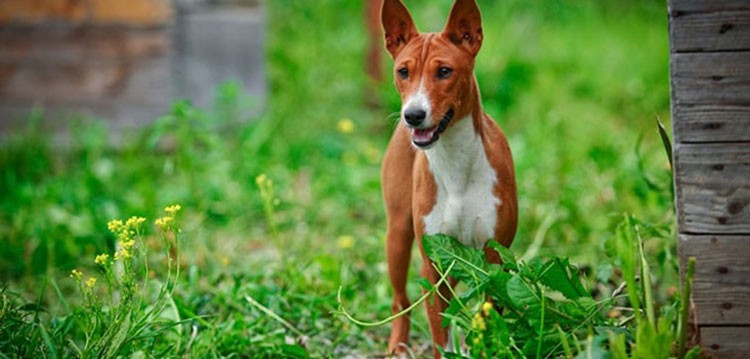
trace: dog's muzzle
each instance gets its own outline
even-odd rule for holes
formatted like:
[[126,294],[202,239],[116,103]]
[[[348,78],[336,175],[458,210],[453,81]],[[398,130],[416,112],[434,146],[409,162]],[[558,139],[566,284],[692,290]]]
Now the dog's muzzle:
[[412,128],[412,141],[417,148],[426,149],[439,140],[440,136],[448,126],[454,115],[454,109],[449,109],[440,121],[437,126],[430,128],[423,129],[419,128]]

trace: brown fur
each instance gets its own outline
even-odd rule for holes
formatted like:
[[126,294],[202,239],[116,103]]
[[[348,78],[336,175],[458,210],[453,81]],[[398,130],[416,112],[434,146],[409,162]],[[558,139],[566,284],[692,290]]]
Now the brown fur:
[[[497,219],[494,230],[495,240],[509,247],[515,234],[517,223],[517,203],[514,170],[510,148],[502,131],[492,119],[483,112],[479,92],[474,74],[474,59],[481,46],[483,38],[479,11],[474,0],[457,0],[453,7],[448,23],[441,33],[420,34],[417,30],[408,11],[400,0],[384,0],[382,15],[387,49],[394,59],[394,69],[409,68],[410,77],[404,79],[395,75],[395,85],[404,101],[423,84],[428,91],[433,115],[432,123],[437,123],[450,108],[456,113],[446,132],[460,120],[471,115],[476,133],[481,141],[489,163],[496,173],[497,181],[492,193],[502,202],[496,207]],[[437,187],[425,153],[412,146],[409,129],[399,122],[384,157],[382,168],[382,187],[388,220],[387,249],[389,276],[394,291],[393,312],[398,312],[410,305],[406,293],[406,283],[413,239],[417,238],[423,261],[421,274],[434,284],[440,279],[423,250],[420,239],[425,231],[423,217],[430,213],[436,203]],[[446,331],[440,324],[447,303],[437,297],[427,300],[428,317],[434,345],[445,346],[447,339]],[[404,352],[403,343],[407,343],[409,332],[409,315],[394,321],[388,347],[390,353]],[[438,79],[435,75],[440,67],[448,65],[454,70],[449,79]],[[494,251],[485,250],[489,260],[498,264],[500,259]],[[439,289],[446,298],[450,298],[448,286]],[[435,358],[440,356],[435,347]]]

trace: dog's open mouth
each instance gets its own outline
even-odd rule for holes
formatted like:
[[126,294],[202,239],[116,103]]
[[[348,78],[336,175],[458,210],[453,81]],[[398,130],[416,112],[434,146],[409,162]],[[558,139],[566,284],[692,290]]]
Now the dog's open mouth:
[[418,148],[427,148],[438,140],[443,131],[445,130],[452,119],[454,115],[454,109],[449,109],[437,125],[433,127],[424,129],[418,128],[412,128],[412,141]]

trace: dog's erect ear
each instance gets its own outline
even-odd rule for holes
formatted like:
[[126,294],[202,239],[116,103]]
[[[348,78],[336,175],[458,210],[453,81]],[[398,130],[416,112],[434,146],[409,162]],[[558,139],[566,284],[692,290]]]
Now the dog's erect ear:
[[447,23],[442,33],[452,42],[459,46],[463,47],[475,57],[481,47],[483,36],[480,12],[475,0],[456,0],[453,6]]
[[418,35],[418,31],[416,28],[409,12],[403,3],[399,0],[384,0],[381,17],[384,29],[386,48],[393,58],[396,58],[398,54],[410,40]]

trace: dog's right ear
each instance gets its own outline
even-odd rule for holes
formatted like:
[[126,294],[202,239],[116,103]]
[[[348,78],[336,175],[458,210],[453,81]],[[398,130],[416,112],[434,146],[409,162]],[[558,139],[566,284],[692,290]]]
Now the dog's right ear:
[[384,0],[383,5],[381,18],[384,29],[386,47],[391,56],[395,59],[399,53],[410,40],[418,35],[418,31],[415,26],[410,14],[408,10],[400,0]]

